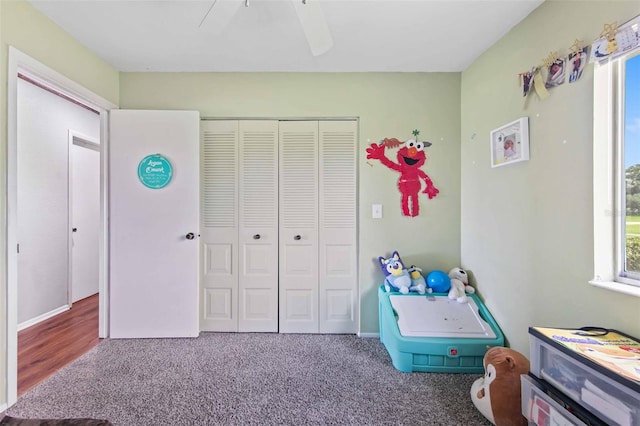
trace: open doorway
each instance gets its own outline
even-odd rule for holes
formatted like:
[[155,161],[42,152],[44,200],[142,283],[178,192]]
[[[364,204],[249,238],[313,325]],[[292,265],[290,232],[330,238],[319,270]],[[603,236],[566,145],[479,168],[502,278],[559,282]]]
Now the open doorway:
[[[85,297],[98,292],[99,206],[99,150],[95,159],[81,151],[90,151],[84,147],[79,149],[68,141],[80,132],[93,141],[100,141],[100,118],[98,112],[70,100],[60,92],[19,72],[17,99],[17,165],[18,309],[18,330],[24,329],[71,308],[71,302],[78,299],[72,291],[82,277],[93,281],[83,285],[81,290]],[[96,233],[85,239],[87,253],[80,254],[73,248],[76,242],[83,242],[77,233],[78,225],[73,222],[84,219],[83,234],[88,230]],[[97,193],[87,195],[84,186],[93,186]],[[74,174],[83,173],[84,183],[74,178]],[[88,167],[83,167],[82,161],[89,161]],[[98,214],[94,219],[86,216]]]
[[[19,395],[50,376],[69,362],[79,357],[98,343],[98,322],[79,320],[75,312],[90,306],[95,312],[88,312],[87,317],[98,319],[100,202],[100,117],[99,112],[20,72],[17,88],[17,168],[18,306],[18,389]],[[80,301],[90,297],[94,300],[89,305]]]
[[[20,179],[29,168],[18,171],[19,107],[18,87],[24,79],[18,76],[22,75],[42,86],[57,91],[65,101],[92,111],[86,112],[95,116],[98,124],[95,140],[103,142],[99,157],[99,236],[98,259],[99,321],[99,337],[108,336],[106,312],[108,304],[108,295],[106,290],[107,274],[107,226],[107,183],[106,135],[108,111],[116,106],[14,48],[9,47],[8,93],[7,206],[7,327],[6,331],[7,345],[7,356],[5,368],[7,373],[6,391],[8,406],[17,401],[18,328],[29,324],[28,320],[42,321],[59,311],[64,312],[71,301],[72,293],[69,289],[70,283],[68,271],[70,260],[64,262],[63,268],[54,267],[50,273],[35,278],[36,283],[55,278],[58,286],[62,282],[63,291],[56,287],[54,305],[43,304],[25,314],[21,310],[19,264],[22,249],[28,248],[20,241],[20,223],[31,223],[18,212],[18,186]],[[43,154],[59,156],[60,152],[50,153],[45,150],[32,153],[35,160],[40,160],[44,170],[33,168],[31,176],[25,178],[35,179],[33,189],[43,185],[48,180],[55,180],[60,187],[59,172],[46,172],[50,158]],[[63,229],[65,240],[63,244],[69,260],[70,234],[68,213],[59,227]],[[53,205],[63,204],[68,211],[68,166],[64,173],[65,197],[61,200],[52,200]],[[69,143],[69,125],[63,135],[65,163],[68,163]],[[41,234],[32,240],[31,248],[47,239],[47,234]],[[45,210],[31,210],[29,214],[45,216],[50,212],[45,206]],[[35,119],[31,119],[27,128],[40,124],[41,115],[37,115]],[[41,304],[45,291],[39,292],[36,286],[35,296]],[[84,134],[92,133],[81,127],[72,126]],[[60,233],[48,228],[44,232]],[[43,114],[46,109],[40,109],[34,109]],[[67,270],[66,281],[63,269]],[[59,295],[63,294],[62,303]]]

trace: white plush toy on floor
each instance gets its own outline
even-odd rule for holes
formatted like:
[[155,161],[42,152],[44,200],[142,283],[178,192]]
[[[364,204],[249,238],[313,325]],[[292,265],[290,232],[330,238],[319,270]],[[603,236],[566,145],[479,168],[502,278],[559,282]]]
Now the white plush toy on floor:
[[460,303],[468,303],[468,300],[466,296],[466,293],[472,294],[475,293],[475,289],[468,284],[468,276],[466,272],[462,269],[458,267],[451,269],[448,275],[451,280],[451,288],[448,294],[448,297],[455,300]]

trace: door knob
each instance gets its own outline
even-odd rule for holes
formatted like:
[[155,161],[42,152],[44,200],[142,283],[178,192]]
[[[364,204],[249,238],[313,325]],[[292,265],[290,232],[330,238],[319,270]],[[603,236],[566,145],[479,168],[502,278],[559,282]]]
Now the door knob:
[[186,234],[186,239],[191,240],[193,240],[195,238],[195,234],[190,232],[191,233]]
[[294,238],[294,240],[300,240],[301,238],[301,236],[299,235],[295,235]]
[[253,239],[258,240],[261,238],[260,234],[255,234],[253,237]]
[[77,228],[75,226],[73,229],[72,227],[72,232],[77,232]]

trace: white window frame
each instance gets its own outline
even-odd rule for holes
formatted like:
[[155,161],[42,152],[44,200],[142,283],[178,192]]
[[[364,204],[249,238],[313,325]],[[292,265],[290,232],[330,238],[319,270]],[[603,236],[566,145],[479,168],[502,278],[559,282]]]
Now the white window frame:
[[637,48],[620,57],[601,64],[596,63],[594,69],[593,151],[594,225],[594,274],[589,283],[595,286],[630,295],[640,297],[640,280],[622,276],[624,271],[624,255],[623,244],[625,236],[626,212],[624,208],[624,117],[624,93],[619,91],[625,86],[623,60],[638,54]]

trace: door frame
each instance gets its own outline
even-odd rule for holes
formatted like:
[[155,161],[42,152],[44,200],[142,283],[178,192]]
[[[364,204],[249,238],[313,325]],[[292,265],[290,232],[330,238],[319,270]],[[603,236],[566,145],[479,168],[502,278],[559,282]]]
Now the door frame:
[[5,332],[6,344],[6,364],[1,367],[6,370],[6,396],[7,406],[13,405],[17,400],[17,322],[18,318],[17,235],[17,97],[18,73],[22,74],[43,85],[55,90],[80,103],[92,107],[100,112],[100,136],[102,147],[100,162],[101,182],[100,201],[101,205],[99,263],[99,338],[108,337],[108,235],[107,231],[108,217],[108,134],[108,112],[118,106],[13,47],[9,46],[7,77],[7,176],[6,187],[7,197],[6,212],[6,259],[7,265],[6,286],[6,328]]
[[[72,152],[74,145],[101,153],[102,150],[99,142],[92,137],[86,135],[74,130],[70,129],[68,131],[68,229],[72,231],[73,225],[73,175]],[[73,303],[73,232],[68,232],[68,306],[71,307]]]

